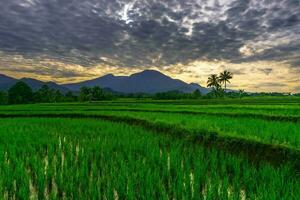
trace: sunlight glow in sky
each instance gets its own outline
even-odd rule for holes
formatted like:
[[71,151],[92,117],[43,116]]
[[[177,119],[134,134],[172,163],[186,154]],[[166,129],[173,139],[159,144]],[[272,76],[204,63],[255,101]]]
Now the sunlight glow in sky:
[[233,89],[244,89],[248,91],[259,91],[300,92],[300,0],[280,0],[276,1],[262,0],[205,0],[201,1],[193,0],[170,0],[166,1],[154,0],[23,0],[2,0],[0,8],[0,73],[16,77],[29,77],[62,83],[73,82],[91,79],[110,73],[117,75],[127,75],[147,69],[156,69],[172,77],[181,79],[187,82],[195,82],[205,86],[207,78],[211,73],[218,73],[225,69],[233,72],[234,78],[229,86]]

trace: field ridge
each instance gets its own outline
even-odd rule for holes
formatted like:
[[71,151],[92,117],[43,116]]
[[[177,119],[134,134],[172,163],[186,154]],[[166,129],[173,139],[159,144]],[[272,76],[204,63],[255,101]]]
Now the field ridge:
[[266,161],[274,165],[280,165],[287,162],[292,164],[297,172],[300,172],[300,150],[290,148],[282,145],[276,145],[264,143],[257,141],[234,137],[222,136],[215,132],[204,130],[188,130],[181,127],[163,123],[152,122],[148,120],[140,119],[132,117],[124,116],[103,115],[97,114],[98,115],[74,114],[52,114],[48,114],[0,114],[0,118],[69,118],[98,119],[138,126],[160,133],[166,134],[180,138],[192,143],[198,143],[208,147],[216,147],[231,153],[241,155],[247,158],[252,162],[257,162]]
[[[300,116],[294,116],[274,115],[265,114],[243,113],[238,113],[216,112],[211,112],[195,111],[179,110],[171,111],[173,110],[145,109],[136,109],[132,108],[128,109],[124,108],[113,109],[109,108],[93,109],[95,108],[89,109],[82,109],[79,111],[114,111],[135,112],[156,113],[176,114],[180,114],[199,115],[218,116],[220,117],[241,118],[251,118],[264,120],[269,121],[289,122],[296,123],[300,122]],[[52,109],[44,109],[41,111],[63,111],[58,109],[57,110],[53,109]],[[21,109],[23,110],[13,110],[13,112],[25,112],[30,110]]]

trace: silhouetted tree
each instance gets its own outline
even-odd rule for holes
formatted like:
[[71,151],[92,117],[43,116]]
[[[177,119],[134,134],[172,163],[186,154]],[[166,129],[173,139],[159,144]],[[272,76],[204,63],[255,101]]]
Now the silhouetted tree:
[[98,86],[96,86],[92,88],[87,87],[83,86],[82,88],[81,86],[80,92],[78,97],[79,99],[79,101],[94,101],[109,100],[113,99],[113,94],[111,92],[107,92],[102,89]]
[[92,96],[92,100],[95,101],[103,100],[105,99],[103,90],[98,86],[96,86],[91,89]]
[[60,102],[64,101],[64,97],[60,91],[58,90],[56,90],[54,94],[54,102]]
[[0,91],[0,105],[3,105],[8,103],[8,96],[6,92],[2,91]]
[[68,91],[65,95],[65,99],[64,97],[65,101],[70,102],[76,101],[76,96],[70,91]]
[[157,99],[165,100],[169,100],[173,99],[171,100],[178,99],[183,99],[188,97],[188,95],[180,92],[181,91],[173,90],[175,91],[171,91],[156,93],[154,98]]
[[199,89],[197,89],[192,93],[192,97],[196,99],[201,97],[202,95]]
[[207,83],[207,87],[209,87],[213,88],[212,92],[210,92],[210,94],[214,94],[215,97],[221,96],[223,95],[223,91],[219,81],[219,77],[215,74],[213,74],[209,76]]
[[246,96],[246,94],[245,90],[241,89],[239,91],[239,97],[242,98],[244,96]]
[[85,86],[84,86],[82,87],[81,87],[79,95],[79,101],[83,101],[81,102],[87,101],[91,101],[92,99],[92,93],[91,88],[89,88]]
[[218,90],[220,88],[219,77],[215,74],[213,74],[209,76],[207,83],[207,87],[211,87],[215,89],[216,90]]
[[219,81],[220,83],[224,83],[224,86],[225,92],[226,94],[227,85],[225,84],[230,83],[230,79],[234,78],[233,77],[233,74],[230,72],[226,70],[224,71],[221,73],[220,72]]
[[52,92],[48,86],[49,85],[43,85],[35,94],[35,101],[38,102],[46,103],[51,102],[52,96],[53,95]]
[[8,94],[8,100],[10,104],[21,104],[32,103],[33,99],[33,93],[31,88],[25,83],[21,81],[19,81],[9,89]]

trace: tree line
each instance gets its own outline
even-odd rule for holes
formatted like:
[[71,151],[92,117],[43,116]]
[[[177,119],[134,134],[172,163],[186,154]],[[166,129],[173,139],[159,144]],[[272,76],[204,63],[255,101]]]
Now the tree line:
[[51,89],[48,85],[44,85],[38,90],[34,92],[25,82],[19,81],[14,85],[6,92],[0,90],[0,104],[18,104],[41,103],[56,103],[61,102],[92,101],[111,100],[113,97],[113,95],[97,86],[92,88],[86,87],[81,88],[78,94],[74,94],[73,92],[69,91],[64,94],[59,90]]
[[116,98],[135,98],[139,99],[141,98],[164,99],[196,99],[202,96],[201,92],[197,88],[193,93],[189,94],[176,91],[171,91],[152,94],[139,93],[133,94],[127,94],[115,93],[108,91],[104,90],[98,86],[92,87],[87,87],[85,86],[81,87],[80,91],[76,93],[69,91],[64,94],[59,90],[51,89],[48,85],[44,85],[38,90],[34,92],[25,82],[19,81],[14,85],[6,92],[0,90],[0,104],[18,104],[41,103],[48,103],[71,102],[86,102],[106,100],[112,100]]

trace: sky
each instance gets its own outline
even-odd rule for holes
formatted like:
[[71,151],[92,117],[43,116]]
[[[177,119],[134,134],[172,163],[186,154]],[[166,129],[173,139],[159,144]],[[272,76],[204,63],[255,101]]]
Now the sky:
[[145,0],[1,0],[0,13],[0,74],[4,74],[18,78],[29,77],[47,81],[55,81],[59,83],[68,83],[92,79],[109,73],[116,75],[127,75],[147,69],[154,69],[173,77],[188,82],[194,82],[206,86],[207,77],[211,74],[217,74],[224,70],[230,70],[234,75],[229,87],[233,89],[244,89],[248,91],[281,92],[300,92],[300,0]]

